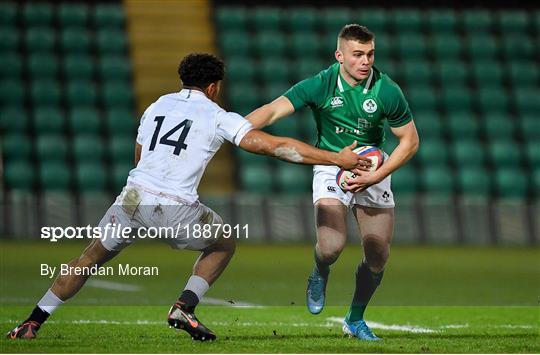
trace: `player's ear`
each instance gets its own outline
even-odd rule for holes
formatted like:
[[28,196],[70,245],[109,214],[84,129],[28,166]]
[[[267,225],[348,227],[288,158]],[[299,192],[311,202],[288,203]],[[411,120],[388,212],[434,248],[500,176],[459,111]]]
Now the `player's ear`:
[[220,85],[220,81],[209,84],[207,87],[204,91],[208,98],[212,99],[210,100],[215,100],[217,97],[219,93]]
[[335,57],[337,61],[341,64],[343,64],[344,61],[343,54],[340,49],[337,49],[335,53]]

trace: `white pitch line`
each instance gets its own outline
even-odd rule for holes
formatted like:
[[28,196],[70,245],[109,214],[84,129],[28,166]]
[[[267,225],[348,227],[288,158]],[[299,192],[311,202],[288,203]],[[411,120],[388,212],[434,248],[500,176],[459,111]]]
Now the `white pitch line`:
[[498,328],[517,329],[529,329],[538,328],[538,326],[524,325],[497,325],[499,326],[494,326]]
[[451,324],[449,325],[445,325],[439,327],[442,329],[459,329],[468,328],[469,326],[469,324]]
[[91,287],[118,291],[135,292],[139,292],[143,288],[137,285],[122,283],[103,280],[97,279],[91,279],[86,282],[86,286]]
[[[275,321],[269,322],[245,322],[233,321],[229,322],[219,321],[213,321],[209,320],[207,324],[215,326],[229,326],[252,327],[278,326],[299,327],[333,327],[335,324],[325,323],[324,324],[318,323],[314,323],[302,322],[298,323],[280,322]],[[51,320],[47,321],[47,324],[99,324],[122,325],[162,325],[166,324],[166,321],[136,320],[134,321],[122,321],[98,319],[93,320],[85,319],[81,319],[77,320],[65,321]],[[20,320],[9,319],[2,322],[11,323],[16,323]]]
[[[433,333],[437,331],[429,328],[424,328],[415,326],[405,325],[389,325],[381,323],[366,321],[367,325],[371,328],[377,329],[401,331],[415,333]],[[327,317],[327,321],[342,324],[343,322],[343,318],[337,317]]]
[[69,322],[65,322],[63,323],[80,324],[102,324],[125,325],[157,325],[164,324],[167,322],[163,321],[150,321],[146,320],[128,321],[123,321],[103,320],[76,320]]
[[[143,290],[140,286],[132,284],[121,283],[108,281],[97,279],[89,279],[86,284],[90,287],[99,288],[117,291],[137,292]],[[201,304],[216,305],[233,307],[248,308],[263,308],[264,306],[248,302],[240,301],[229,301],[221,299],[205,297],[201,300]]]
[[[324,324],[318,323],[311,323],[303,322],[299,323],[279,322],[232,322],[214,321],[204,322],[213,326],[221,326],[258,327],[276,327],[280,326],[287,327],[333,327],[335,324],[325,323]],[[124,325],[166,325],[166,321],[159,321],[141,320],[131,321],[99,320],[91,320],[79,319],[81,320],[63,321],[49,320],[46,324],[79,324]],[[10,319],[5,321],[7,323],[16,323],[20,321]]]
[[[292,322],[235,322],[209,321],[207,324],[214,326],[219,326],[260,327],[295,327],[330,328],[335,327],[336,323],[342,323],[342,319],[338,317],[328,317],[326,323],[314,323],[302,322],[298,323]],[[46,322],[49,324],[95,324],[118,325],[166,325],[165,321],[138,320],[134,321],[96,320],[91,320],[79,319],[81,320],[62,321],[51,320]],[[369,326],[375,329],[390,330],[405,331],[415,333],[432,333],[437,332],[437,330],[412,326],[393,325],[389,325],[373,322],[367,322]],[[538,327],[531,325],[493,325],[488,328],[533,329]],[[441,326],[440,329],[449,329],[466,328],[470,326],[465,324],[463,325],[451,325]],[[9,320],[2,321],[6,323],[16,323],[20,320]]]

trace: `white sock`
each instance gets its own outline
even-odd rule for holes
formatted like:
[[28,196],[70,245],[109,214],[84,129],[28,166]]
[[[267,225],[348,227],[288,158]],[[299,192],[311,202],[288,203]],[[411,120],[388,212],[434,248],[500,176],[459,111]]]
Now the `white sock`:
[[195,293],[200,301],[204,295],[208,290],[210,286],[206,280],[200,276],[192,275],[188,280],[188,281],[184,289],[185,290],[189,290]]
[[49,314],[52,314],[58,306],[62,305],[65,302],[60,299],[53,293],[51,289],[49,289],[40,300],[37,304],[38,307]]

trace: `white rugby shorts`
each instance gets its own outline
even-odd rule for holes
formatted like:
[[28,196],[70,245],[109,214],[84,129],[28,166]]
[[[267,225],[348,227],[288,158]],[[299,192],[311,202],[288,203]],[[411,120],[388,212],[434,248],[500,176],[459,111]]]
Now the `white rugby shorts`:
[[350,209],[355,205],[377,208],[391,208],[395,207],[393,193],[391,190],[391,174],[379,183],[371,186],[365,190],[357,193],[347,192],[341,189],[337,183],[336,176],[340,169],[338,166],[315,165],[313,168],[314,175],[313,180],[313,204],[323,198],[330,198],[338,200]]
[[[202,250],[217,241],[216,225],[223,224],[221,217],[211,209],[199,202],[190,203],[181,199],[147,190],[143,187],[127,185],[105,214],[99,224],[101,232],[101,243],[108,251],[119,251],[139,239],[157,239],[165,242],[175,249]],[[193,232],[198,228],[202,228],[206,223],[212,227],[206,238],[200,233]],[[131,234],[128,238],[121,235],[119,231],[125,230]]]

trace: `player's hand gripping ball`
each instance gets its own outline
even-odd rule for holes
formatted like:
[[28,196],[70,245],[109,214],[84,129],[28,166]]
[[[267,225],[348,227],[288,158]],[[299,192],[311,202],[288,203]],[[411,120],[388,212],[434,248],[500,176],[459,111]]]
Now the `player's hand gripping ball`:
[[[362,146],[352,150],[356,153],[371,160],[372,164],[370,170],[368,171],[372,172],[376,170],[383,164],[384,160],[384,155],[382,151],[378,148],[374,146]],[[354,178],[357,176],[353,172],[346,170],[340,169],[336,176],[336,181],[338,185],[345,191],[346,181],[344,180]]]

